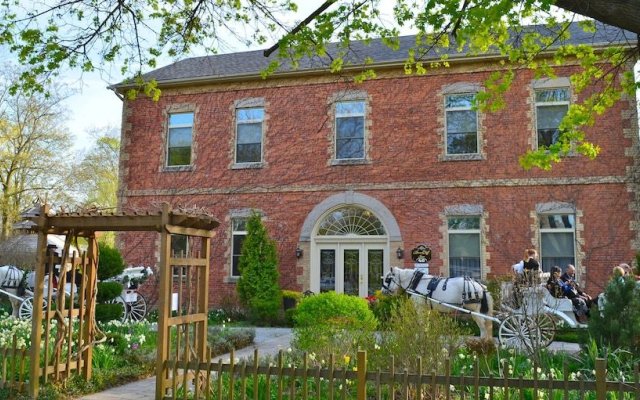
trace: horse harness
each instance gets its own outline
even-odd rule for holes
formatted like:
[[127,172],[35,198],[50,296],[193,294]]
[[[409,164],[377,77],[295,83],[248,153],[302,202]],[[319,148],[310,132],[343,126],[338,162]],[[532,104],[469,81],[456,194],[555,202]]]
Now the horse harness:
[[20,287],[24,283],[23,279],[26,274],[18,268],[14,266],[9,266],[6,274],[4,280],[0,284],[0,288],[16,288]]
[[[441,289],[442,291],[446,291],[449,277],[431,277],[427,284],[426,293],[417,292],[417,287],[424,276],[424,272],[417,270],[414,272],[407,289],[408,290],[416,293],[427,298],[432,298],[433,293],[437,288],[440,282],[444,280]],[[462,302],[461,304],[469,304],[481,302],[481,294],[478,290],[478,286],[474,284],[475,282],[472,278],[465,276],[463,281]],[[431,306],[433,306],[430,301]]]

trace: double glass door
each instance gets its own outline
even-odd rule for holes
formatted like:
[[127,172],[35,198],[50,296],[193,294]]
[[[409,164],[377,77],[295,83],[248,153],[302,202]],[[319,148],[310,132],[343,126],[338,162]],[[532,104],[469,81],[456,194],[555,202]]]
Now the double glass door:
[[381,279],[385,262],[385,245],[379,244],[362,243],[350,244],[337,243],[318,245],[320,292],[332,291],[364,297],[371,295],[381,288]]

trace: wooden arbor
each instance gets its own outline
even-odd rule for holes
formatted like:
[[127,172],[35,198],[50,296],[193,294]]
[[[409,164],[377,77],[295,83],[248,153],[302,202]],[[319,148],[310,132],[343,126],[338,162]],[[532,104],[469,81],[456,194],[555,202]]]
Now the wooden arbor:
[[[160,262],[158,268],[160,279],[158,335],[158,348],[156,368],[157,382],[156,397],[162,398],[178,377],[175,368],[172,376],[169,366],[188,362],[192,358],[204,359],[206,352],[210,239],[219,223],[209,215],[180,211],[172,211],[166,203],[159,213],[72,213],[49,216],[48,206],[43,206],[38,214],[30,217],[38,234],[37,262],[33,312],[29,393],[32,398],[37,398],[40,378],[57,380],[66,379],[74,372],[90,380],[93,344],[101,340],[95,325],[95,305],[97,281],[98,250],[95,233],[103,231],[154,231],[160,233]],[[46,253],[47,234],[66,235],[65,248],[61,258]],[[177,255],[171,252],[172,235],[185,235],[193,245],[191,251]],[[82,254],[69,254],[70,241],[81,236],[88,241],[88,250]],[[61,265],[60,279],[55,284],[50,273],[45,283],[47,265]],[[174,362],[168,362],[171,353]]]

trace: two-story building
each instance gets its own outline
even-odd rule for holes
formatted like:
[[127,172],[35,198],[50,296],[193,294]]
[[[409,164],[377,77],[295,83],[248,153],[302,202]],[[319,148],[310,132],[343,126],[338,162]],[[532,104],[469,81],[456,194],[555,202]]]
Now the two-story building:
[[[124,210],[153,210],[166,201],[177,207],[197,207],[211,213],[221,222],[211,250],[210,301],[214,306],[233,301],[246,218],[253,209],[260,213],[269,232],[278,245],[281,287],[318,292],[328,290],[364,296],[380,288],[382,274],[391,266],[413,266],[409,251],[420,243],[432,247],[431,273],[448,276],[467,275],[480,278],[511,273],[511,265],[521,259],[525,248],[537,248],[544,271],[555,265],[575,264],[589,291],[601,290],[614,264],[631,262],[639,246],[639,214],[637,198],[638,129],[635,98],[623,98],[587,128],[588,138],[603,149],[593,162],[582,156],[572,156],[549,171],[522,169],[517,158],[529,149],[556,141],[559,122],[570,104],[599,89],[595,86],[577,95],[568,77],[578,68],[570,63],[556,68],[557,79],[538,79],[530,69],[517,70],[503,110],[483,113],[472,107],[473,99],[491,73],[502,68],[498,54],[470,55],[449,49],[449,67],[430,70],[426,75],[407,75],[403,69],[407,50],[414,42],[414,37],[403,37],[396,52],[375,41],[368,46],[356,43],[353,50],[354,67],[332,75],[323,63],[308,59],[296,70],[284,68],[264,80],[260,73],[272,60],[255,51],[185,59],[145,75],[156,80],[163,93],[158,102],[140,95],[136,100],[123,100],[122,149],[120,167],[120,208]],[[155,263],[158,235],[131,233],[119,237],[124,256],[130,262]],[[604,47],[627,40],[620,31],[609,28],[587,33],[572,25],[572,42]],[[357,85],[352,78],[367,55],[374,58],[377,76]],[[188,248],[188,243],[177,239],[176,251]],[[127,84],[113,87],[124,94]]]

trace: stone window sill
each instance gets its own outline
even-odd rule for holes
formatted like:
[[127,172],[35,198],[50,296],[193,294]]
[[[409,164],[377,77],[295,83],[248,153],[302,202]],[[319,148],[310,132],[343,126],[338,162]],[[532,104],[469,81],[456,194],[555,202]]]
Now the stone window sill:
[[231,283],[236,284],[239,280],[240,277],[238,276],[225,276],[223,280],[224,283]]
[[331,161],[331,165],[333,166],[358,165],[364,165],[372,163],[368,160],[364,159],[335,159]]
[[442,161],[478,161],[486,159],[480,154],[456,154],[454,155],[445,155],[442,159]]
[[263,162],[254,162],[250,163],[236,163],[231,166],[231,169],[260,169],[265,167],[267,165]]
[[192,165],[186,165],[182,166],[166,166],[164,167],[162,172],[189,172],[194,170],[196,168]]

